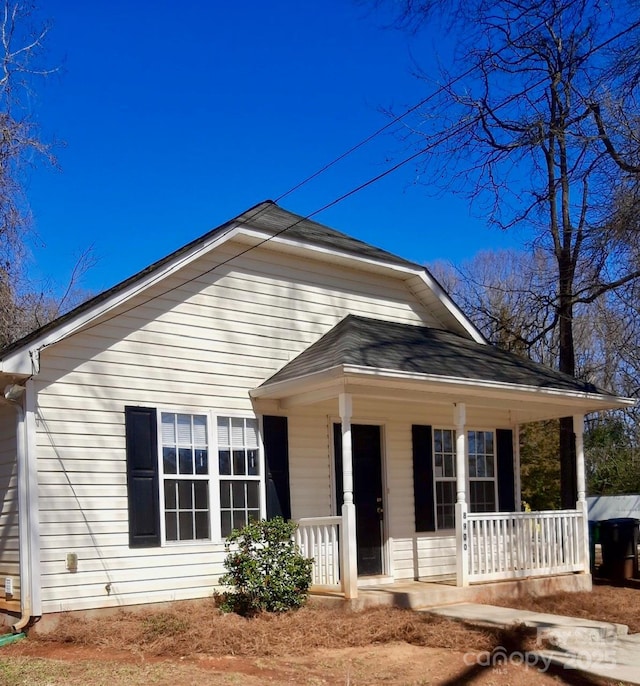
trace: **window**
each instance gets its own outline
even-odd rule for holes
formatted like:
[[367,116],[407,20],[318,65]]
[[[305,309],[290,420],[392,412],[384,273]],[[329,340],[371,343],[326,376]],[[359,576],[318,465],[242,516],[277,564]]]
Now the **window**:
[[226,538],[234,528],[241,528],[247,524],[249,519],[260,519],[260,465],[258,441],[258,425],[256,419],[229,417],[218,417],[217,421],[220,503],[220,515],[221,535]]
[[210,538],[209,457],[207,423],[207,415],[197,415],[161,412],[161,484],[164,508],[164,519],[165,541],[201,540]]
[[[495,445],[494,433],[490,431],[480,431],[472,430],[467,432],[468,482],[467,489],[470,512],[492,512],[496,510]],[[456,432],[452,429],[433,429],[433,453],[436,523],[436,529],[455,529],[456,477],[456,453],[455,446]]]
[[490,431],[468,431],[468,467],[470,512],[492,512],[496,510],[495,481],[495,461],[494,434]]
[[[161,459],[165,541],[205,540],[211,538],[211,488],[216,482],[209,460],[208,417],[204,415],[161,412]],[[234,417],[217,417],[217,442],[220,507],[219,518],[221,537],[227,537],[234,528],[242,528],[251,519],[260,519],[260,490],[261,482],[257,419]]]
[[[215,416],[208,412],[193,412],[137,406],[124,406],[128,507],[129,544],[131,548],[155,547],[168,543],[220,540],[252,519],[274,510],[274,497],[278,499],[279,512],[290,512],[286,418],[276,417],[265,418],[265,442],[271,453],[271,471],[264,468],[257,418]],[[268,474],[272,495],[265,494],[264,475]]]
[[434,448],[433,452],[434,464],[436,523],[437,530],[455,528],[456,477],[455,460],[455,431],[448,429],[434,429]]

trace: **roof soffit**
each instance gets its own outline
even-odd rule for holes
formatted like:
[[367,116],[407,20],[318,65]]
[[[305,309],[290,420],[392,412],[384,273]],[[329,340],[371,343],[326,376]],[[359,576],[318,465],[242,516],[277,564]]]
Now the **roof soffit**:
[[391,370],[374,370],[345,365],[339,365],[329,369],[298,378],[266,385],[253,390],[250,394],[254,400],[272,399],[278,401],[283,409],[310,404],[337,397],[339,393],[350,393],[372,399],[425,404],[448,405],[464,402],[470,406],[493,410],[510,411],[514,424],[557,418],[578,413],[584,414],[610,409],[627,408],[635,405],[632,399],[594,393],[561,391],[562,390],[457,378],[447,378],[421,374],[399,374]]

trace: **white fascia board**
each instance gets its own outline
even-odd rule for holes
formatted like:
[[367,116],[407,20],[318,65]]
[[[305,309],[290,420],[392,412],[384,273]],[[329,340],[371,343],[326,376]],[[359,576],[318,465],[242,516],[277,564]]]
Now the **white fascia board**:
[[358,378],[379,378],[382,382],[392,380],[428,383],[431,387],[438,386],[445,388],[456,387],[469,390],[474,389],[484,392],[494,392],[500,395],[506,395],[521,394],[522,398],[532,399],[536,397],[539,401],[552,402],[556,401],[560,403],[564,401],[594,403],[605,409],[612,408],[634,407],[636,403],[635,399],[616,396],[611,396],[594,393],[548,388],[543,388],[521,384],[514,384],[484,380],[472,380],[459,377],[448,377],[436,375],[405,372],[390,369],[363,367],[356,365],[345,365],[343,369],[345,376],[353,375]]
[[350,365],[338,365],[328,369],[260,387],[249,392],[252,398],[284,398],[288,396],[317,390],[335,383],[341,377],[346,385],[350,380],[362,382],[368,380],[381,386],[391,383],[405,383],[407,388],[415,388],[415,384],[423,384],[426,390],[447,393],[471,394],[479,397],[488,396],[514,399],[515,395],[524,402],[563,404],[573,404],[587,411],[633,407],[636,403],[635,399],[575,391],[567,391],[484,380],[471,380],[458,377],[448,377]]
[[30,347],[28,351],[23,349],[15,351],[0,361],[0,372],[5,373],[12,376],[23,377],[23,378],[31,376],[34,372],[29,353]]
[[409,275],[419,274],[418,270],[409,267],[388,262],[382,259],[375,259],[370,257],[360,256],[350,252],[347,252],[308,242],[288,238],[282,235],[272,235],[268,231],[256,229],[249,229],[245,228],[242,232],[242,234],[260,241],[268,242],[272,245],[281,245],[301,251],[318,253],[326,257],[337,257],[351,262],[355,262],[369,265],[373,267],[382,268],[391,272]]
[[416,275],[429,287],[439,300],[443,306],[447,309],[459,324],[468,332],[475,342],[482,344],[488,344],[485,338],[477,328],[456,305],[446,292],[437,282],[426,269],[419,272],[415,271]]
[[250,390],[249,394],[251,398],[256,399],[265,397],[270,398],[283,398],[289,395],[296,394],[308,390],[316,390],[325,386],[335,383],[336,379],[342,379],[344,376],[344,368],[341,364],[336,366],[320,371],[273,383]]
[[37,338],[29,341],[25,346],[12,352],[1,361],[0,371],[7,373],[30,375],[38,371],[33,369],[30,353],[51,345],[75,333],[122,304],[193,262],[211,250],[231,240],[243,231],[243,225],[237,224],[219,235],[213,236],[154,271],[113,294],[90,309],[79,314],[70,320]]
[[[440,302],[476,343],[487,344],[486,339],[473,324],[455,304],[444,290],[424,268],[414,268],[404,265],[400,265],[385,261],[332,249],[327,247],[287,238],[281,235],[277,235],[270,239],[270,243],[280,244],[303,250],[312,251],[328,256],[339,257],[360,263],[378,267],[382,266],[390,271],[407,276],[417,276],[429,287]],[[243,231],[247,236],[252,235],[257,239],[267,237],[268,233],[252,229]]]

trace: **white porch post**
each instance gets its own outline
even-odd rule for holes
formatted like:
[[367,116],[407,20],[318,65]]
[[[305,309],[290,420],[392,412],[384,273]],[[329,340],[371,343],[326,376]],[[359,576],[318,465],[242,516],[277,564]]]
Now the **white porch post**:
[[586,498],[586,486],[585,465],[583,436],[584,428],[584,415],[573,415],[573,430],[575,438],[576,467],[577,499],[576,509],[582,513],[583,524],[582,547],[582,554],[585,572],[589,573],[590,569],[590,552],[589,539],[588,510]]
[[469,570],[468,553],[468,521],[467,517],[468,509],[466,498],[467,468],[466,445],[466,407],[464,403],[456,403],[454,407],[454,419],[456,427],[456,499],[455,514],[456,534],[457,586],[467,586]]
[[341,540],[342,578],[342,588],[346,599],[357,598],[357,551],[355,506],[353,496],[353,468],[351,430],[352,404],[352,395],[342,392],[339,396],[339,412],[341,420],[342,446],[342,466],[343,494]]

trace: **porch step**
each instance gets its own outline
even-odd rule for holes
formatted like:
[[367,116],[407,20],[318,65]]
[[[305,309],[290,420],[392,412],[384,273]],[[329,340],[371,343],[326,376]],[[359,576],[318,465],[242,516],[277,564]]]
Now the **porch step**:
[[591,577],[587,575],[562,575],[558,576],[495,582],[458,587],[450,583],[427,581],[397,581],[392,584],[359,588],[358,599],[350,601],[350,605],[354,610],[377,605],[391,605],[408,609],[420,610],[455,604],[490,603],[498,599],[502,602],[529,593],[533,595],[546,595],[556,592],[587,591],[591,590]]
[[603,638],[625,636],[629,633],[626,625],[601,621],[543,613],[475,603],[459,603],[457,604],[429,608],[422,611],[448,618],[466,622],[480,626],[507,628],[516,625],[521,625],[546,631],[551,631],[558,628],[577,630],[594,630]]

